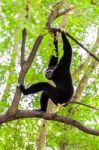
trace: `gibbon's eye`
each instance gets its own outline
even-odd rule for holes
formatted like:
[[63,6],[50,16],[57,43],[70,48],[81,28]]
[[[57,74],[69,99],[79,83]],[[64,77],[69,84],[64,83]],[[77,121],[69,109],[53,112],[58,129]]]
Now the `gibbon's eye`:
[[47,79],[51,79],[52,78],[53,70],[54,69],[46,69],[45,71],[45,75]]

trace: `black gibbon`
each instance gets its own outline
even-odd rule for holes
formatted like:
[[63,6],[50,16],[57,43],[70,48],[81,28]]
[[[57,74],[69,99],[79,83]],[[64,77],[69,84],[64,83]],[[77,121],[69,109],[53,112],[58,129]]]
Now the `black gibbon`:
[[26,88],[25,89],[24,85],[20,85],[20,88],[23,94],[25,95],[37,93],[42,91],[41,100],[40,98],[40,103],[41,107],[40,110],[45,112],[47,108],[48,101],[49,97],[53,102],[56,105],[65,103],[71,100],[74,91],[72,81],[70,70],[71,61],[72,57],[72,49],[70,44],[67,38],[65,33],[62,30],[61,35],[63,43],[63,56],[61,58],[59,62],[58,61],[58,42],[56,32],[54,34],[54,42],[56,55],[51,55],[50,62],[49,60],[48,68],[45,73],[45,75],[48,79],[53,81],[55,83],[56,87],[53,86],[46,82],[39,82],[35,84],[32,84],[30,87]]

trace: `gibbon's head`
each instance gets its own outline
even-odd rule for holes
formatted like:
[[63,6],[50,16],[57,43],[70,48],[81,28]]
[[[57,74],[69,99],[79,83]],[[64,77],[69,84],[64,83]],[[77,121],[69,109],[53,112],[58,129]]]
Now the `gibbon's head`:
[[46,78],[50,80],[52,78],[53,72],[54,71],[53,68],[50,67],[46,69],[44,73]]

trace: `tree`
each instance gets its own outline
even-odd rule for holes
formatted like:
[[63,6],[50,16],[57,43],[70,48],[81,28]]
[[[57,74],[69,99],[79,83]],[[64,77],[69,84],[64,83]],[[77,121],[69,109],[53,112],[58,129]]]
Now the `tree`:
[[[92,21],[94,16],[97,12],[97,5],[94,9],[88,2],[87,2],[81,6],[82,2],[80,4],[70,1],[74,4],[73,8],[66,4],[60,3],[56,3],[56,4],[52,1],[51,5],[55,4],[54,5],[47,20],[45,16],[49,10],[46,9],[50,3],[49,1],[45,2],[39,0],[32,9],[33,1],[29,2],[25,1],[21,1],[16,3],[16,6],[11,4],[15,4],[14,2],[5,2],[1,1],[3,14],[1,18],[5,17],[4,13],[6,16],[5,22],[2,21],[1,26],[3,30],[8,30],[7,36],[2,43],[2,54],[4,54],[8,48],[7,55],[10,51],[11,55],[11,61],[5,65],[1,64],[2,70],[1,69],[2,75],[1,81],[3,81],[4,74],[8,71],[6,87],[2,96],[1,107],[6,105],[7,111],[2,107],[3,114],[1,114],[0,119],[1,124],[9,121],[14,120],[21,118],[33,117],[42,118],[49,120],[57,121],[68,124],[72,125],[87,133],[93,134],[95,135],[99,135],[99,131],[89,128],[85,127],[79,122],[74,119],[66,117],[58,116],[59,115],[54,116],[48,113],[46,114],[29,110],[22,110],[18,109],[21,95],[20,91],[18,87],[16,87],[16,91],[13,100],[10,105],[8,102],[9,98],[11,99],[11,96],[8,95],[11,89],[17,80],[16,64],[17,63],[17,67],[20,65],[17,62],[17,58],[19,50],[16,51],[20,44],[20,37],[21,31],[24,27],[22,39],[21,54],[21,60],[20,62],[21,66],[21,70],[19,74],[18,82],[23,83],[27,73],[26,82],[31,82],[32,78],[31,74],[32,74],[32,69],[29,70],[30,66],[35,69],[35,65],[39,69],[40,67],[43,68],[43,65],[39,67],[36,60],[34,61],[35,55],[39,57],[43,58],[43,61],[47,61],[49,53],[47,54],[45,60],[43,55],[41,54],[43,49],[48,41],[48,38],[52,39],[48,33],[54,21],[56,21],[56,24],[59,24],[61,17],[66,14],[70,11],[72,15],[69,15],[68,23],[66,27],[70,31],[73,27],[75,28],[72,32],[72,34],[77,32],[79,36],[80,31],[84,32],[84,34],[80,35],[79,38],[80,39],[84,38],[86,31],[85,29],[92,25]],[[81,55],[77,54],[77,51],[74,51],[74,57],[73,70],[72,71],[75,75],[74,80],[75,78],[75,84],[77,87],[75,96],[74,96],[77,101],[81,99],[87,103],[87,102],[95,106],[93,103],[93,99],[97,107],[97,98],[98,100],[97,92],[97,88],[96,83],[98,83],[97,74],[97,65],[98,65],[97,61],[92,58],[88,56],[88,58],[84,60]],[[92,90],[95,96],[92,98],[90,91],[90,84],[86,87],[88,91],[85,91],[85,86],[93,77],[96,82],[92,81]],[[92,16],[84,25],[79,22],[88,16],[91,8],[92,7]],[[77,110],[81,111],[79,106],[75,111],[73,104],[72,108],[66,109],[71,111],[69,112],[73,112],[73,118],[75,114],[74,113],[78,112]],[[31,42],[28,41],[25,45],[26,37],[27,33],[29,38],[26,39],[35,43],[34,44],[31,53],[28,49],[31,47]],[[14,47],[12,51],[10,47],[12,47],[11,38],[12,28],[14,28],[13,36],[15,42],[13,42]],[[83,13],[83,9],[87,8],[83,16],[80,17],[77,11],[80,10],[80,6],[82,9],[80,13]],[[94,54],[97,49],[97,44],[98,36],[96,42],[97,43],[93,46]],[[46,47],[46,51],[53,49],[53,45]],[[87,122],[80,119],[82,118],[80,114],[77,114],[78,118],[83,122]],[[97,21],[97,16],[95,19],[94,27],[96,27]],[[38,6],[39,3],[39,11],[40,15],[36,13]],[[42,25],[37,25],[38,21],[42,21]],[[88,110],[83,111],[83,116],[85,115]],[[36,54],[36,53],[40,45],[40,51]],[[39,77],[39,80],[44,80],[43,77]],[[37,32],[40,33],[37,38],[36,37]],[[92,115],[95,113],[90,113],[90,119]],[[46,34],[47,40],[45,39],[44,34]],[[20,6],[21,9],[18,10],[16,9]],[[33,34],[34,28],[36,33]],[[6,36],[6,33],[2,32],[2,36],[4,33]],[[28,47],[27,51],[24,51],[27,49],[24,47]],[[12,7],[12,10],[9,10],[10,7]],[[67,114],[70,115],[70,114],[67,110]],[[35,42],[32,40],[36,38]],[[36,77],[35,71],[33,73]],[[12,79],[12,72],[14,77]],[[95,115],[97,119],[97,112]],[[85,120],[89,118],[86,116]],[[34,17],[31,16],[35,13]],[[78,66],[77,70],[74,69]],[[38,79],[34,79],[35,82]],[[42,11],[40,10],[42,6]],[[43,19],[41,18],[43,14]],[[8,25],[6,25],[8,20]],[[34,63],[32,67],[32,62]],[[84,95],[81,97],[82,93]],[[14,18],[17,17],[17,20]],[[74,20],[71,18],[74,17]],[[20,18],[21,22],[19,23]],[[73,14],[75,11],[75,15]],[[27,58],[27,54],[29,55]],[[86,69],[88,70],[86,73]],[[36,20],[35,18],[36,15]],[[42,28],[47,28],[45,29]],[[83,82],[83,87],[82,85]],[[15,85],[14,88],[15,90]],[[63,111],[64,114],[64,110]]]

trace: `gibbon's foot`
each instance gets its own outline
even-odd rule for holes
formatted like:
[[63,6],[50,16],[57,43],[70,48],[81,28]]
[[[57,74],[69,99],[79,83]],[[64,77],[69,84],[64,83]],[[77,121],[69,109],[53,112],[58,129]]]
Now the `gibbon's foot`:
[[21,91],[24,91],[25,87],[25,86],[20,84],[19,88],[20,88]]
[[55,110],[53,114],[57,114],[58,111],[63,108],[66,104],[67,103],[62,103],[64,104],[59,104],[57,105]]

